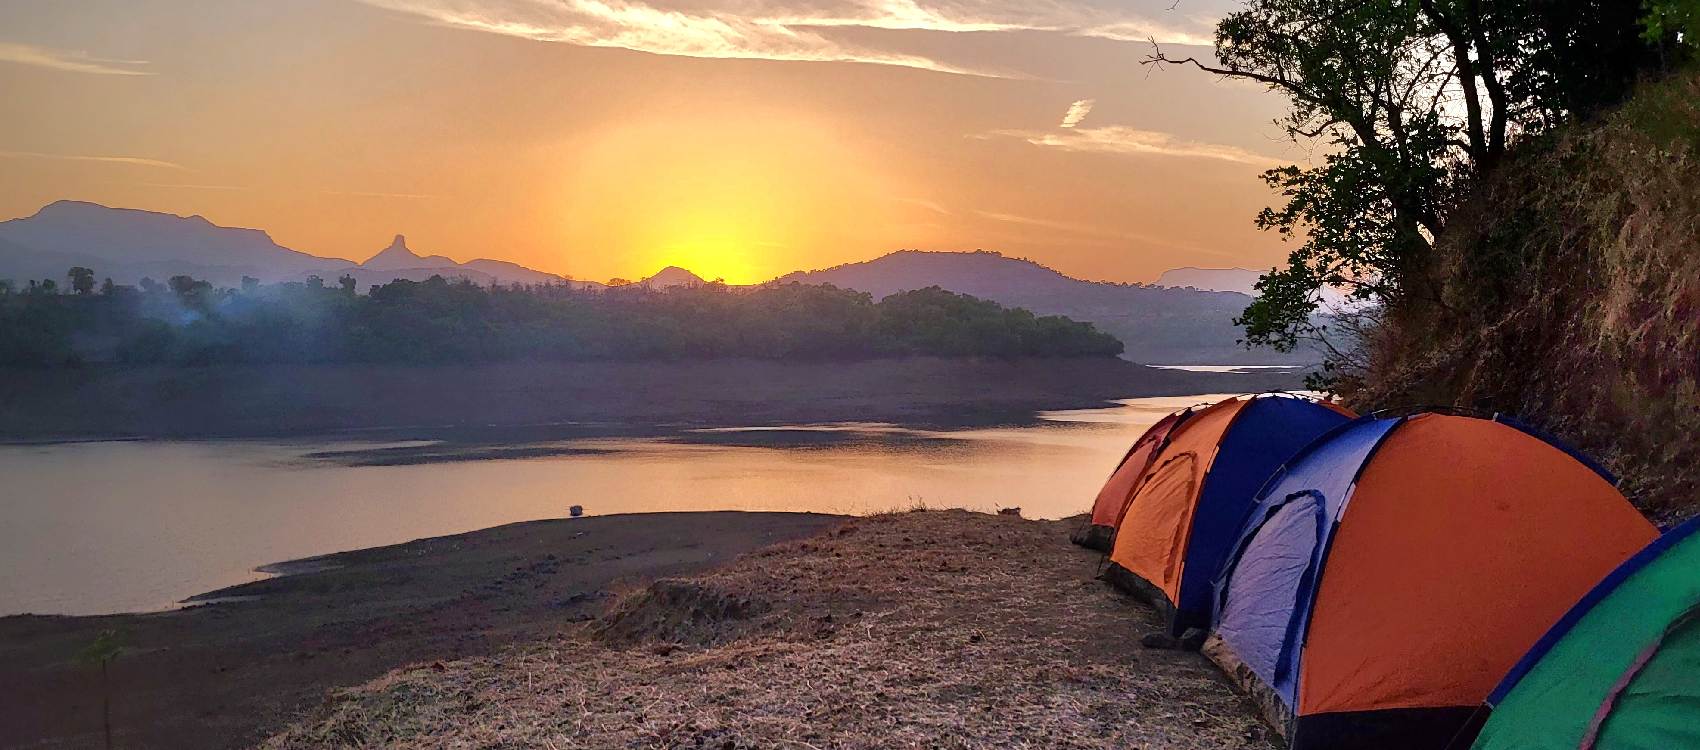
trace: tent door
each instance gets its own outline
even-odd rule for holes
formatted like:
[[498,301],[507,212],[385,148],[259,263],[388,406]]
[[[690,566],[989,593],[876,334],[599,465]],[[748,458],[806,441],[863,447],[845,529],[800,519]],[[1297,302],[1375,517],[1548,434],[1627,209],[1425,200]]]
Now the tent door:
[[1297,609],[1304,590],[1314,578],[1317,548],[1322,538],[1323,500],[1316,492],[1295,493],[1269,512],[1243,549],[1230,577],[1226,579],[1217,633],[1255,673],[1290,702],[1297,698],[1290,666],[1299,635],[1294,631],[1301,618]]

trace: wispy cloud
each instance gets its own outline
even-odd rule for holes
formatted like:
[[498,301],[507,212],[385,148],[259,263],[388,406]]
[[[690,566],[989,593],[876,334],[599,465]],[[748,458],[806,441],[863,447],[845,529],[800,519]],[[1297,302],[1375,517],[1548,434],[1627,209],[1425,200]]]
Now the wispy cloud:
[[253,189],[247,186],[215,184],[181,183],[170,183],[151,182],[147,183],[139,183],[142,187],[217,191],[245,191]]
[[408,200],[420,200],[435,199],[441,197],[436,195],[411,193],[367,191],[354,191],[328,190],[323,192],[331,195]]
[[172,162],[149,158],[125,156],[87,155],[75,155],[20,151],[0,151],[0,158],[54,160],[105,163],[182,170],[187,168]]
[[1000,222],[1030,226],[1084,236],[1108,239],[1120,239],[1130,236],[1126,233],[1074,222],[1070,222],[999,212],[976,210],[972,212],[978,216]]
[[104,75],[135,76],[153,75],[143,69],[148,63],[144,61],[110,59],[91,56],[87,52],[56,50],[27,44],[0,42],[0,61],[68,72]]
[[1130,155],[1150,155],[1217,160],[1262,167],[1279,165],[1281,160],[1238,147],[1187,140],[1163,132],[1143,130],[1122,126],[1105,126],[1094,128],[1070,128],[1062,132],[1011,130],[994,131],[990,136],[1017,138],[1037,146],[1077,152],[1091,152]]
[[893,196],[891,200],[925,209],[925,210],[942,215],[952,215],[951,211],[942,205],[934,201],[926,199],[920,198],[897,196]]
[[1066,112],[1060,124],[1060,128],[1075,128],[1089,114],[1095,104],[1095,99],[1082,99],[1072,103]]
[[830,33],[848,28],[962,33],[977,32],[1042,31],[1120,40],[1155,40],[1181,44],[1208,43],[1208,35],[1197,29],[1172,27],[1116,6],[1099,7],[1077,0],[358,0],[369,5],[414,15],[439,24],[542,41],[597,47],[615,47],[656,54],[708,58],[854,62],[905,67],[959,74],[1014,78],[1007,73],[968,68],[923,55],[882,48],[866,38],[853,43]]

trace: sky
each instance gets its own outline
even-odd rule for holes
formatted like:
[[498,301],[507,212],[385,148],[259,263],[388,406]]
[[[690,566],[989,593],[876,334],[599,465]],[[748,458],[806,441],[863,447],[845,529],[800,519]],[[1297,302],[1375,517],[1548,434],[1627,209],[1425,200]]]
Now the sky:
[[417,253],[502,259],[580,279],[637,278],[670,264],[739,284],[875,257],[896,249],[993,250],[1042,262],[1078,278],[1146,282],[1178,266],[1269,268],[1286,256],[1287,247],[1251,222],[1275,197],[1256,177],[1263,169],[1305,159],[1274,127],[1282,102],[1264,90],[1181,67],[1141,65],[1155,39],[1167,52],[1207,55],[1214,22],[1235,4],[1217,0],[0,0],[0,218],[22,217],[59,198],[205,217],[216,224],[266,229],[278,243],[311,254],[364,260],[402,232]]

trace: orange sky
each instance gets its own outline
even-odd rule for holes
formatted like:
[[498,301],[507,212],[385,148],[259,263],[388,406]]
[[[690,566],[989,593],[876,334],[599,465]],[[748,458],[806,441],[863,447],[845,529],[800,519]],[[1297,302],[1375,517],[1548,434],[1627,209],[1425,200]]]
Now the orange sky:
[[61,197],[206,217],[218,224],[266,228],[279,243],[305,252],[364,260],[401,232],[420,253],[503,259],[578,278],[638,277],[671,263],[739,283],[873,257],[898,248],[1000,250],[1096,280],[1147,281],[1164,269],[1181,265],[1270,267],[1286,254],[1277,238],[1255,231],[1251,217],[1272,198],[1255,176],[1264,167],[1304,157],[1277,138],[1278,100],[1260,90],[1177,68],[1146,70],[1147,35],[1174,45],[1207,41],[1224,0],[1047,0],[122,0],[0,1],[0,218],[23,216]]

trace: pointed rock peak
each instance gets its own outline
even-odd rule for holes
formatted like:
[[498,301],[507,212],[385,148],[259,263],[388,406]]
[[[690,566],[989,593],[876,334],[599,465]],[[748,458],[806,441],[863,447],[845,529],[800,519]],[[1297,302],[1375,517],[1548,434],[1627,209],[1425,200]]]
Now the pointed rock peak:
[[397,268],[416,267],[424,260],[408,248],[403,234],[396,234],[390,245],[361,264],[366,267],[381,268]]

